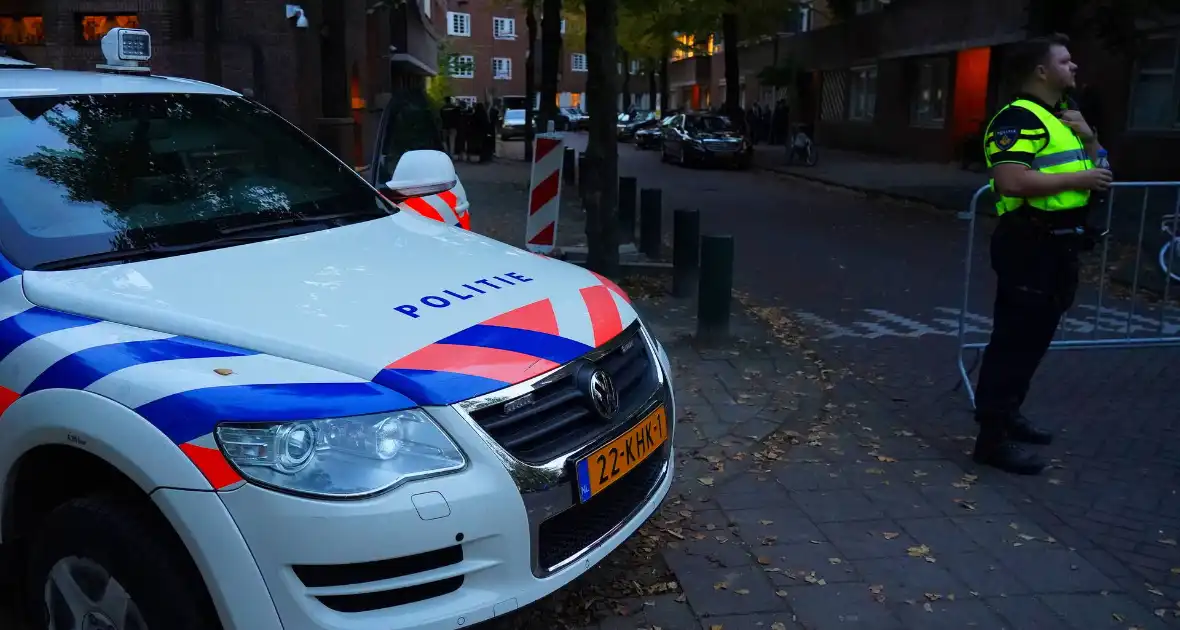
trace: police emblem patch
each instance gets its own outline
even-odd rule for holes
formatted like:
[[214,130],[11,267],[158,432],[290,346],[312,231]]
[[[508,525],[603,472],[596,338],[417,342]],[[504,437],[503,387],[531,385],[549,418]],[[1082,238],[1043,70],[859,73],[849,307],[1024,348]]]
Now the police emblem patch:
[[1006,128],[994,130],[994,142],[999,150],[1006,150],[1012,147],[1016,142],[1019,136],[1019,129],[1015,128]]

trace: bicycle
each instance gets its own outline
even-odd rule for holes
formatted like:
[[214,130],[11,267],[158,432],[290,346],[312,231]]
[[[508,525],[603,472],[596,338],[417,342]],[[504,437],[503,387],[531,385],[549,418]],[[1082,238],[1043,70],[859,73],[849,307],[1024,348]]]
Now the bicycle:
[[818,160],[818,149],[812,138],[813,132],[811,125],[803,124],[794,125],[794,132],[786,148],[788,166],[794,164],[797,158],[807,166],[815,166]]
[[1164,216],[1161,225],[1161,230],[1169,237],[1160,249],[1158,262],[1163,273],[1169,276],[1176,282],[1180,282],[1180,269],[1173,271],[1170,264],[1180,262],[1180,217],[1180,213]]

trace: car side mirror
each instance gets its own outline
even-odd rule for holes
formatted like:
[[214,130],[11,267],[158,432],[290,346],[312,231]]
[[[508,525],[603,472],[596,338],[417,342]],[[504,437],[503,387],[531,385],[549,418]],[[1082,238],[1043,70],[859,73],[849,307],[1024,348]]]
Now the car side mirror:
[[436,194],[450,190],[455,187],[458,180],[453,161],[446,153],[433,150],[415,150],[404,153],[398,162],[391,179],[385,185],[391,197],[405,199]]

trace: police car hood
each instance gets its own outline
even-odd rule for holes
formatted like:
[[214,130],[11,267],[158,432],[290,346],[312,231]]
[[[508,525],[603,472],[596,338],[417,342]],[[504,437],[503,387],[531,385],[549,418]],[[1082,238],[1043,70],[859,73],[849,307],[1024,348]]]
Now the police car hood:
[[544,373],[612,339],[637,318],[628,301],[615,284],[581,268],[512,247],[482,236],[403,212],[392,217],[280,239],[160,259],[97,268],[25,274],[24,287],[29,301],[44,307],[171,334],[197,338],[319,366],[386,385],[421,404],[447,404],[505,387]]

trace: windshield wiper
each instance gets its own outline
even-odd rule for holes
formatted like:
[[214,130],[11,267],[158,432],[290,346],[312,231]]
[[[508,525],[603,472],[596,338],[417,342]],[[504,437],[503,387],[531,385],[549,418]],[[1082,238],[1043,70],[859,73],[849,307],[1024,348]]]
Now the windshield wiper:
[[273,237],[269,235],[237,235],[233,236],[224,236],[204,241],[174,245],[157,245],[114,251],[108,251],[66,258],[40,264],[33,267],[33,271],[54,271],[80,268],[111,263],[124,263],[147,260],[247,243],[268,240]]
[[293,227],[316,226],[326,224],[335,227],[341,225],[341,219],[364,217],[371,220],[380,217],[366,212],[351,211],[338,213],[311,215],[297,214],[279,219],[236,227],[228,227],[218,228],[217,232],[222,235],[229,235],[248,234],[277,227]]

